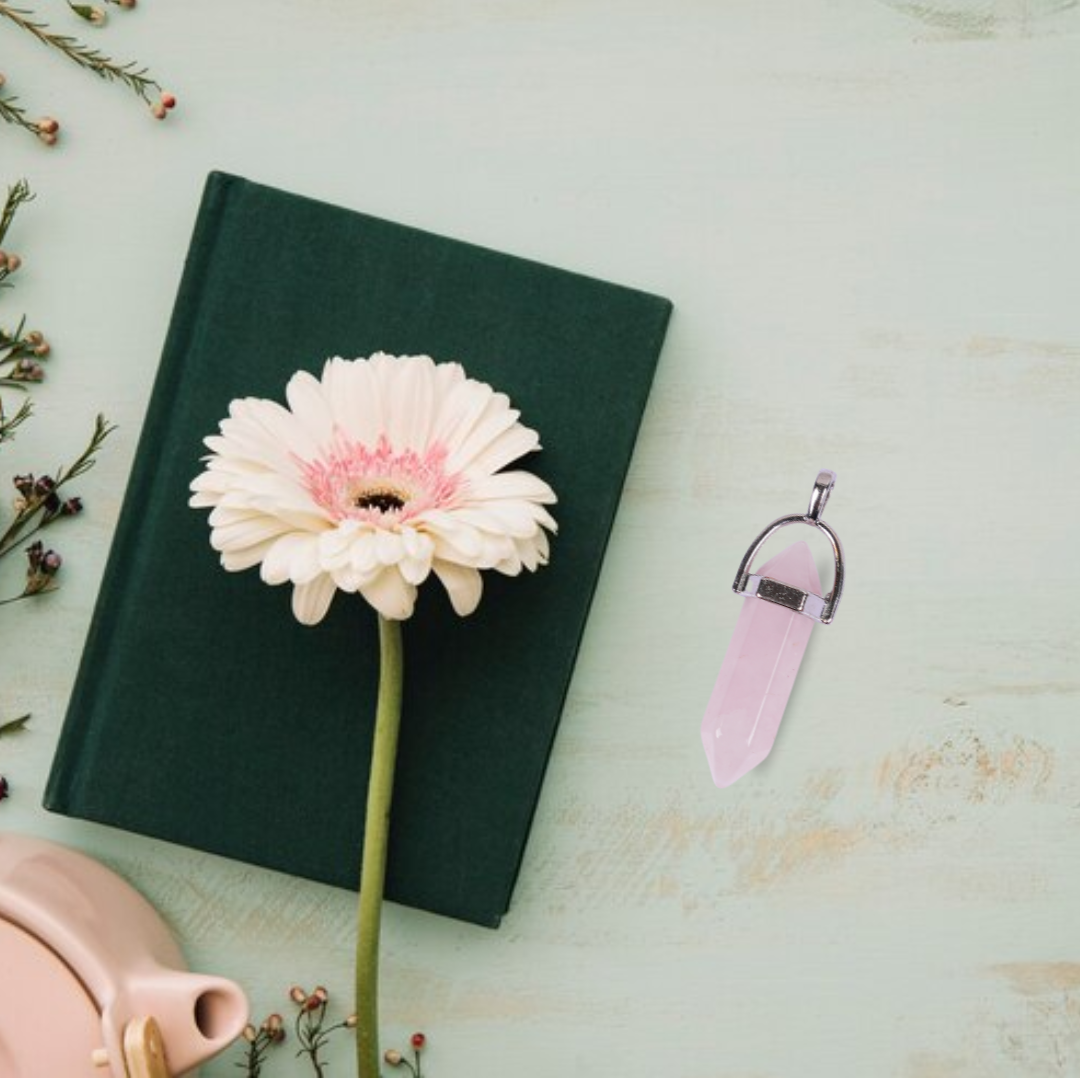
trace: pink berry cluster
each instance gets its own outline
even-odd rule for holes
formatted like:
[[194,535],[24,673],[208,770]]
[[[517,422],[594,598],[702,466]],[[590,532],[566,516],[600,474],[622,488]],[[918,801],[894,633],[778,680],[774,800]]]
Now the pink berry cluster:
[[154,117],[159,120],[164,120],[168,115],[168,113],[176,107],[177,101],[176,97],[173,93],[166,91],[162,91],[159,100],[151,106],[151,112]]
[[412,1059],[397,1049],[392,1048],[385,1051],[383,1058],[386,1064],[396,1068],[406,1068],[412,1077],[417,1078],[422,1077],[422,1053],[427,1044],[426,1036],[421,1032],[414,1032],[410,1038],[410,1047],[412,1051]]
[[[335,1023],[328,1022],[327,1013],[330,996],[326,988],[320,985],[309,992],[297,984],[288,989],[288,996],[297,1011],[292,1026],[297,1047],[296,1056],[309,1058],[311,1072],[317,1077],[323,1077],[326,1064],[322,1055],[331,1035],[336,1031],[356,1028],[357,1016],[353,1013]],[[280,1013],[272,1013],[257,1028],[252,1022],[247,1025],[242,1034],[246,1047],[244,1060],[238,1063],[249,1077],[260,1077],[267,1056],[274,1047],[286,1039],[286,1024]]]

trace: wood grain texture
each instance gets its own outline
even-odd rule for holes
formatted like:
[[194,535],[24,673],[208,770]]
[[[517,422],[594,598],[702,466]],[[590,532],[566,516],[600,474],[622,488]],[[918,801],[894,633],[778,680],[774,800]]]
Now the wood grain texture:
[[[145,406],[204,173],[215,167],[672,296],[677,307],[510,917],[496,934],[390,906],[385,926],[385,1028],[390,1043],[427,1030],[432,1075],[1071,1075],[1080,1070],[1080,725],[1080,577],[1067,540],[1079,523],[1080,310],[1075,302],[1080,211],[1080,6],[1067,0],[677,0],[664,6],[637,0],[324,0],[319,4],[188,1],[114,18],[108,47],[150,61],[180,94],[182,106],[160,131],[112,92],[7,34],[3,66],[25,100],[65,121],[62,153],[0,131],[4,176],[27,175],[41,193],[11,240],[29,258],[14,296],[57,344],[36,420],[5,454],[5,475],[74,455],[98,405],[123,426],[83,489],[90,511],[54,539],[68,557],[63,592],[34,607],[3,608],[5,705],[34,710],[33,728],[0,747],[13,792],[0,824],[72,842],[119,869],[161,906],[195,965],[239,979],[260,1015],[280,1006],[291,981],[348,987],[354,900],[345,893],[43,813],[38,805]],[[849,552],[849,587],[835,624],[814,636],[772,758],[730,790],[713,789],[696,732],[738,610],[729,582],[745,546],[768,520],[803,507],[819,466],[840,474],[827,516]],[[235,1075],[227,1055],[208,1074]]]

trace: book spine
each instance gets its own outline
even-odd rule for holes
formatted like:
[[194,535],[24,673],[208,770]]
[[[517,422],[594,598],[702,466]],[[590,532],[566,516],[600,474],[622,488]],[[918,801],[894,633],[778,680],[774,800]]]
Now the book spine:
[[220,225],[231,190],[244,182],[227,174],[212,172],[207,178],[175,304],[121,510],[68,708],[42,802],[47,810],[78,816],[86,795],[80,784],[84,763],[95,747],[97,702],[110,678],[109,632],[121,619],[124,605],[140,603],[134,581],[139,558],[139,538],[145,507],[152,505],[151,493],[163,444],[190,346],[199,331],[203,292],[213,258]]

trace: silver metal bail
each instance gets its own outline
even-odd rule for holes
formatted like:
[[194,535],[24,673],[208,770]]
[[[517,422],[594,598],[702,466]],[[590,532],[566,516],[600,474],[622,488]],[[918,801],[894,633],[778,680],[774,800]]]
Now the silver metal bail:
[[[833,531],[820,517],[836,483],[836,473],[830,470],[820,470],[816,478],[807,514],[782,517],[773,522],[754,540],[740,564],[733,586],[733,591],[738,594],[757,597],[796,611],[824,624],[832,622],[841,597],[844,578],[844,556],[839,539]],[[832,590],[823,597],[813,593],[808,593],[773,579],[750,573],[750,568],[758,552],[771,535],[782,528],[794,524],[805,524],[816,528],[826,536],[833,550],[834,558],[834,580]]]
[[822,470],[818,473],[810,499],[808,513],[807,515],[816,521],[820,519],[836,481],[836,473],[830,470]]

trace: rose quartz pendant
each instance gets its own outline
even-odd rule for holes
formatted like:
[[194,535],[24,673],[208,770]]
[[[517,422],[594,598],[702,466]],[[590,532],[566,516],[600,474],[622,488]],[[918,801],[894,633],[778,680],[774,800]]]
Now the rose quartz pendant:
[[[760,534],[745,555],[735,579],[733,590],[746,598],[702,723],[702,740],[714,782],[721,787],[729,786],[763,761],[771,751],[815,622],[831,623],[841,595],[844,574],[843,553],[838,537],[820,518],[836,478],[833,472],[824,470],[817,477],[808,513],[777,519]],[[825,533],[834,551],[835,573],[833,590],[824,597],[811,551],[803,540],[791,545],[752,574],[749,569],[760,548],[773,533],[790,524],[808,524]]]

